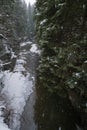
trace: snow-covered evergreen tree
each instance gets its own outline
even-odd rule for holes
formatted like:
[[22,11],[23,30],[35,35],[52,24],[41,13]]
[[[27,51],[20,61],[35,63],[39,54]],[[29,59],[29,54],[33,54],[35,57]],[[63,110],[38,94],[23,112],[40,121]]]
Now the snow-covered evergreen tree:
[[[42,51],[41,62],[39,69],[39,72],[40,80],[44,87],[48,88],[49,92],[56,93],[60,95],[65,96],[70,95],[69,91],[70,92],[74,91],[74,92],[76,96],[80,100],[77,100],[72,104],[77,106],[75,107],[81,107],[83,110],[82,106],[86,106],[85,105],[87,97],[87,87],[86,89],[87,83],[87,50],[86,52],[87,46],[87,1],[85,0],[81,1],[81,0],[77,1],[67,0],[51,0],[45,1],[47,0],[40,1],[42,0],[37,0],[36,5],[36,25],[37,39],[39,43],[40,47]],[[85,107],[84,110],[86,110],[87,108]],[[84,105],[83,104],[83,100],[84,101]],[[72,99],[74,98],[73,96]],[[83,99],[84,96],[84,100]]]

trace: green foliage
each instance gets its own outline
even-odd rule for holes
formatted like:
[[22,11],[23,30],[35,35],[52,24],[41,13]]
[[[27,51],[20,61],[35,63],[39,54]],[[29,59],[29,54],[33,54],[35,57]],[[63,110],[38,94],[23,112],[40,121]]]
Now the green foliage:
[[87,98],[87,70],[87,19],[87,3],[85,0],[81,1],[61,0],[47,0],[49,1],[43,0],[44,1],[37,0],[36,5],[36,24],[37,40],[39,44],[42,51],[41,59],[39,69],[39,76],[42,83],[44,87],[47,87],[49,91],[55,93],[66,96],[69,89],[73,89],[78,93],[80,98],[84,95],[85,98]]

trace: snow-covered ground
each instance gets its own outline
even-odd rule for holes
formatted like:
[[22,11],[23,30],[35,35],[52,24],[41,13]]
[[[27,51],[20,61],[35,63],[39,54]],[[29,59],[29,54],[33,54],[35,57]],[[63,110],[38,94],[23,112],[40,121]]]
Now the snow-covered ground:
[[[2,89],[1,88],[0,109],[0,130],[14,130],[19,130],[20,126],[20,117],[24,109],[24,107],[29,96],[33,91],[34,82],[30,79],[35,79],[32,77],[30,77],[30,73],[28,72],[27,71],[25,66],[27,65],[26,56],[29,52],[29,50],[26,50],[26,53],[23,52],[25,52],[23,48],[23,47],[28,45],[32,43],[31,42],[21,43],[22,50],[21,50],[18,58],[17,59],[15,67],[13,71],[14,72],[6,71],[1,71],[0,74],[0,85]],[[40,52],[35,44],[33,44],[32,46],[31,44],[30,52],[35,53],[40,53]],[[5,119],[7,115],[7,122],[10,128],[10,129],[8,127],[4,122],[5,122]]]
[[0,122],[0,130],[10,130],[7,125],[4,124],[6,123]]
[[28,72],[26,76],[25,76],[20,72],[16,72],[12,73],[14,72],[5,71],[4,74],[3,82],[4,86],[3,90],[2,91],[2,96],[3,94],[6,101],[6,104],[9,110],[12,111],[11,116],[14,116],[12,120],[13,123],[11,124],[10,125],[11,128],[14,128],[18,130],[20,125],[20,121],[19,121],[21,113],[22,115],[23,109],[24,107],[27,99],[30,94],[32,93],[33,89],[33,85],[32,81],[29,81],[29,74]]

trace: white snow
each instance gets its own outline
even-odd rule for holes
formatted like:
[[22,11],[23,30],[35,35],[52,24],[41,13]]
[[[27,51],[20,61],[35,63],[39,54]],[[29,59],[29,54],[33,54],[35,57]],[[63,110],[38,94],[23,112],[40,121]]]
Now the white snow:
[[2,96],[4,93],[5,101],[7,98],[6,104],[7,102],[8,107],[13,110],[13,114],[16,113],[14,116],[13,121],[14,126],[11,127],[16,128],[16,126],[19,130],[20,124],[20,116],[22,113],[27,99],[29,95],[33,92],[32,87],[33,89],[33,85],[32,81],[29,81],[29,79],[30,75],[28,73],[25,77],[21,72],[15,72],[15,73],[7,71],[5,71],[4,74],[3,82],[5,87],[4,87],[2,91]]
[[41,53],[40,50],[37,49],[37,45],[36,44],[32,44],[32,46],[30,50],[32,53],[36,53],[40,54]]
[[75,76],[79,78],[80,78],[80,73],[75,73]]
[[33,43],[29,41],[30,42],[25,42],[20,44],[21,47],[28,45],[31,45]]
[[3,76],[3,72],[1,70],[0,75],[0,80]]
[[6,62],[8,63],[0,64],[1,67],[5,65],[11,64],[11,62]]
[[0,122],[0,130],[12,130],[8,128],[7,125],[3,124],[5,123]]
[[[14,115],[13,119],[13,123],[12,123],[13,125],[11,127],[17,130],[19,130],[20,126],[20,116],[22,113],[23,112],[26,101],[31,93],[33,92],[33,82],[28,79],[30,79],[30,75],[27,71],[26,73],[26,70],[24,66],[26,63],[26,59],[27,58],[23,59],[23,51],[25,50],[22,50],[21,55],[19,54],[20,55],[16,62],[16,64],[13,72],[7,71],[4,72],[4,76],[3,81],[4,87],[2,91],[2,95],[4,94],[5,99],[8,107],[9,107],[9,109],[13,110],[13,115]],[[25,75],[23,73],[24,71]]]
[[4,79],[4,86],[5,86],[3,90],[2,91],[2,95],[3,93],[6,97],[6,98],[10,99],[8,100],[8,104],[10,104],[11,108],[13,108],[17,112],[21,114],[21,113],[23,110],[23,108],[25,104],[25,102],[27,98],[27,96],[31,94],[32,92],[32,85],[33,87],[32,81],[29,81],[29,74],[25,77],[24,75],[18,72],[14,73],[7,71],[6,71],[4,75],[5,75],[3,81]]
[[42,25],[47,22],[47,19],[45,19],[41,21],[40,24],[41,25]]
[[22,59],[18,59],[16,63],[17,64],[23,64],[27,62]]
[[87,59],[86,61],[83,62],[86,63],[87,63]]
[[58,6],[62,6],[66,5],[66,2],[58,4]]
[[[1,88],[1,93],[0,95],[4,95],[4,102],[5,100],[4,104],[2,99],[2,102],[0,98],[0,130],[10,130],[7,125],[5,124],[3,120],[4,120],[4,117],[2,116],[3,112],[2,114],[2,108],[8,108],[8,110],[12,110],[11,115],[12,113],[11,117],[10,128],[18,130],[19,130],[20,126],[20,117],[24,109],[24,107],[26,103],[26,101],[33,91],[33,89],[35,77],[31,76],[29,72],[28,73],[25,66],[27,65],[27,61],[26,56],[28,54],[29,50],[25,50],[24,47],[19,54],[19,55],[16,61],[16,66],[15,64],[14,70],[13,72],[7,71],[1,71],[0,74],[0,79],[2,79],[0,85],[3,83],[3,89],[1,86],[2,90]],[[32,44],[31,47],[30,52],[35,53],[40,53],[40,52],[37,48],[36,44]],[[26,42],[28,43],[23,43],[20,45],[25,46],[31,43],[32,42]],[[13,58],[15,56],[14,52],[13,54]],[[26,54],[23,53],[26,51]],[[9,62],[5,64],[11,63]],[[2,64],[2,61],[1,62]]]
[[19,71],[20,73],[20,71],[23,72],[25,71],[25,69],[20,63],[19,65],[15,67],[14,71],[17,72]]
[[11,59],[16,58],[17,58],[17,57],[12,49],[13,48],[10,48],[11,58]]
[[[26,71],[24,67],[24,64],[26,64],[26,61],[23,59],[17,59],[15,68],[14,69],[15,72],[22,72]],[[21,56],[22,56],[22,55],[21,54]]]
[[36,16],[40,16],[42,14],[38,12],[37,14],[36,12]]

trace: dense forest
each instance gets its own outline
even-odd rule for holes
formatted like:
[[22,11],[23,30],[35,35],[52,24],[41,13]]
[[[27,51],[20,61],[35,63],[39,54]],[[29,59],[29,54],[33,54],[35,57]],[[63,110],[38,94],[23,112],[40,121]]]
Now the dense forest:
[[34,31],[33,14],[33,9],[34,7],[29,4],[28,8],[24,0],[20,1],[22,0],[1,0],[0,7],[0,34],[5,35],[3,36],[10,40],[8,42],[8,43],[13,49],[16,53],[19,48],[19,44],[20,42],[31,38],[32,40],[32,36],[35,34],[33,33]]
[[[65,102],[69,107],[68,100],[70,104],[70,109],[73,109],[79,115],[80,119],[78,124],[82,129],[87,130],[87,0],[36,0],[36,5],[26,4],[25,0],[0,0],[0,120],[0,122],[2,118],[1,111],[2,113],[1,107],[5,112],[4,121],[10,128],[10,124],[15,122],[13,121],[12,123],[9,117],[12,116],[9,112],[11,108],[9,107],[3,108],[1,102],[6,101],[6,106],[9,99],[1,98],[5,96],[2,91],[7,85],[9,91],[11,85],[6,84],[11,84],[17,78],[14,76],[16,73],[19,82],[23,83],[27,82],[28,85],[34,84],[29,82],[31,78],[33,83],[34,79],[36,83],[36,87],[40,85],[45,90],[39,96],[38,92],[33,92],[36,94],[33,99],[29,98],[35,103],[36,103],[33,109],[38,108],[39,112],[35,110],[34,114],[36,114],[36,120],[40,119],[38,118],[39,113],[40,115],[41,109],[46,112],[42,113],[41,112],[42,124],[45,119],[45,114],[48,116],[47,119],[52,121],[54,115],[58,116],[57,106],[58,105],[63,106],[64,104],[63,102],[59,104],[58,103],[62,101],[60,99],[64,99]],[[48,94],[54,97],[51,104],[48,99]],[[35,76],[32,77],[30,73],[32,70],[32,68],[35,69]],[[21,92],[26,98],[26,92],[25,94],[24,86],[27,87],[23,84],[24,85]],[[47,114],[55,109],[52,108],[55,108],[56,110],[55,114],[53,115]],[[39,58],[39,64],[36,72],[35,63],[37,64]],[[8,80],[5,85],[4,79],[5,81],[7,77]],[[62,111],[59,117],[62,118],[61,115],[63,116]],[[58,126],[59,130],[63,127]],[[14,100],[13,97],[15,98],[13,93],[12,100]],[[9,75],[13,76],[8,79]],[[32,91],[36,91],[37,88],[32,90]],[[38,102],[38,98],[35,96],[39,97],[39,104]],[[33,45],[32,41],[36,42]],[[19,102],[20,106],[23,103]],[[36,54],[38,58],[34,57]],[[43,96],[44,100],[40,97]],[[53,105],[51,110],[50,106]],[[27,81],[25,78],[29,78]],[[58,104],[54,106],[54,103]],[[20,69],[25,69],[23,70],[20,71]],[[8,113],[10,115],[5,115]],[[22,68],[20,66],[21,63]],[[39,109],[39,105],[41,106]],[[17,115],[21,113],[19,112]],[[39,49],[38,51],[37,46]],[[24,80],[23,78],[24,75]],[[50,127],[51,129],[51,124]],[[38,129],[39,130],[39,126]]]
[[[30,93],[29,89],[32,89],[32,83],[28,81],[28,77],[30,74],[28,70],[30,68],[26,69],[28,65],[27,61],[32,61],[28,58],[30,54],[27,53],[33,53],[31,52],[30,51],[30,47],[32,52],[32,46],[31,44],[33,40],[34,34],[34,26],[33,17],[34,5],[29,4],[28,6],[25,2],[25,0],[0,0],[0,130],[19,130],[19,123],[20,125],[19,118],[19,114],[21,117],[22,112],[23,112],[24,106],[28,97],[31,92]],[[22,95],[22,97],[20,100],[20,95]],[[26,88],[27,88],[27,92],[26,93]],[[27,87],[27,85],[28,84],[29,87]],[[26,73],[25,75],[23,74]],[[5,89],[5,94],[4,92]],[[13,106],[12,104],[13,101]],[[20,113],[21,111],[21,114],[18,113]]]
[[87,1],[85,0],[78,0],[74,1],[70,0],[51,0],[45,1],[47,0],[40,1],[42,0],[37,0],[36,3],[35,11],[36,15],[35,14],[36,20],[36,37],[40,47],[41,51],[41,56],[39,70],[39,79],[41,83],[49,92],[53,94],[53,93],[63,97],[68,98],[71,102],[72,106],[76,108],[80,113],[82,126],[84,126],[84,129],[87,129],[87,77]]

